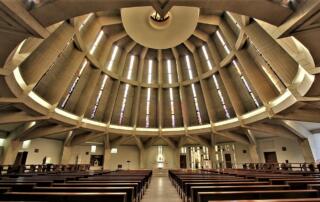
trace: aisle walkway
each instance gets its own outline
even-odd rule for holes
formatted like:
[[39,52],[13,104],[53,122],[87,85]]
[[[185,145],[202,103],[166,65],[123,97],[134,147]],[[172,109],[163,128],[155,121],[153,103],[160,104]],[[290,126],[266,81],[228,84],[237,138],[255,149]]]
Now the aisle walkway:
[[182,201],[177,192],[171,183],[168,177],[169,176],[163,177],[153,176],[149,187],[146,192],[141,202],[182,202]]

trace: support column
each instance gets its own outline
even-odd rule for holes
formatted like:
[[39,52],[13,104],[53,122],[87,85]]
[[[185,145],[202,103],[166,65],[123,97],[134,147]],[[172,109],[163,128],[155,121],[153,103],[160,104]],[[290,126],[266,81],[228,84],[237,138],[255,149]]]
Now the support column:
[[212,168],[215,169],[217,168],[217,164],[218,164],[216,157],[216,153],[214,147],[215,146],[212,146],[208,148],[209,155],[210,161],[211,159]]
[[22,146],[22,142],[16,139],[14,139],[8,138],[4,146],[3,154],[1,164],[6,165],[13,165],[16,157],[18,153]]
[[108,134],[106,134],[104,138],[104,157],[103,166],[103,170],[111,170],[111,147],[110,138]]
[[301,149],[305,162],[310,163],[315,162],[314,156],[313,156],[310,145],[308,139],[304,139],[299,142],[299,144]]
[[139,152],[139,168],[142,169],[146,169],[145,164],[145,157],[144,159],[145,153],[145,149],[140,149]]
[[22,142],[19,138],[24,132],[32,128],[35,124],[35,123],[33,120],[32,122],[28,122],[17,128],[10,133],[8,137],[5,141],[2,158],[1,159],[1,164],[6,165],[11,165],[13,164],[18,153],[22,146]]
[[111,160],[111,149],[109,148],[105,148],[104,151],[104,159],[103,166],[103,170],[111,170],[111,164],[110,166]]
[[253,144],[249,145],[249,154],[251,161],[251,163],[260,163],[259,153],[258,155],[258,153],[256,144]]
[[174,169],[180,169],[180,149],[178,146],[175,150],[174,148],[174,163],[173,166],[174,164]]
[[63,146],[62,151],[60,164],[69,164],[74,162],[70,162],[71,158],[71,153],[72,149],[71,146]]

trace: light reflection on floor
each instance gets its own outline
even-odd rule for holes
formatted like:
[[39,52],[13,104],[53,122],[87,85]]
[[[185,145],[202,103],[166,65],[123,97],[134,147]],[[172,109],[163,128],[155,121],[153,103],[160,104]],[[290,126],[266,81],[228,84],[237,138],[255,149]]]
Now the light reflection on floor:
[[159,177],[153,176],[155,177],[152,177],[151,183],[148,189],[141,202],[182,202],[182,201],[177,192],[171,183],[168,177]]

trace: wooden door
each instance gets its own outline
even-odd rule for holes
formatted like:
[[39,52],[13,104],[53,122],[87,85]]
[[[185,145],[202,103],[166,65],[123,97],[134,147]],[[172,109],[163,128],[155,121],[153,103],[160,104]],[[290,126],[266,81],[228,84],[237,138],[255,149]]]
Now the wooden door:
[[264,152],[265,162],[268,163],[278,163],[277,159],[276,152]]
[[226,168],[232,168],[232,163],[231,154],[225,154],[225,156]]
[[186,155],[180,155],[180,168],[187,168],[187,162]]

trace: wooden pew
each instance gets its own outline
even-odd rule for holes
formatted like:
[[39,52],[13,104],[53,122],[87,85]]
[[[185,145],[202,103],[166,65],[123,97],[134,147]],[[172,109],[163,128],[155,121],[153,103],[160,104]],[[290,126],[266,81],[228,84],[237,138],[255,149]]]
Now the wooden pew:
[[197,202],[198,192],[219,192],[238,191],[246,191],[273,190],[286,190],[290,189],[290,186],[288,185],[243,185],[241,186],[191,186],[191,202]]
[[126,202],[133,202],[135,201],[134,196],[134,188],[132,187],[35,187],[29,192],[73,192],[90,193],[94,192],[109,193],[122,192],[126,193],[127,199],[126,197]]
[[15,201],[40,201],[38,200],[49,202],[103,202],[101,201],[108,202],[126,202],[126,197],[127,197],[125,192],[109,193],[96,193],[94,192],[90,193],[68,192],[52,192],[54,193],[48,192],[7,192],[3,194],[0,194],[0,200]]
[[[224,200],[224,202],[320,202],[320,198],[303,198],[301,199],[279,199],[263,200]],[[211,202],[219,202],[217,201],[208,201]]]
[[185,183],[184,188],[184,193],[183,197],[190,198],[191,196],[191,187],[194,186],[242,186],[259,185],[268,185],[268,183],[266,182],[245,182],[240,181],[236,182],[197,182]]
[[288,199],[293,198],[313,198],[318,197],[318,191],[316,190],[293,190],[295,191],[289,190],[270,190],[266,191],[243,191],[221,192],[198,192],[198,197],[197,201],[200,202],[207,202],[213,200],[231,200],[250,199],[275,199],[284,198]]
[[109,183],[54,183],[53,182],[52,187],[133,187],[134,189],[134,198],[136,198],[136,200],[140,200],[142,196],[140,191],[139,188],[139,184],[137,183],[124,183],[113,182]]

